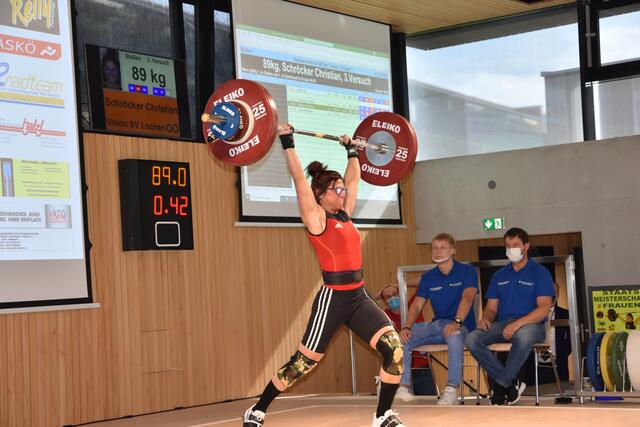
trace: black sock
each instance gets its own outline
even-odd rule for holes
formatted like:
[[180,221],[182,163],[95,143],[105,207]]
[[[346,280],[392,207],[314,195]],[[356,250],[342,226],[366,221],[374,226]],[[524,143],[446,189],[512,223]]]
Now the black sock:
[[393,384],[389,383],[381,382],[380,392],[376,414],[376,418],[383,416],[386,411],[390,409],[397,390],[400,384]]
[[273,381],[269,381],[268,385],[265,388],[258,402],[254,405],[253,410],[258,410],[266,413],[268,407],[271,403],[281,392],[281,391],[277,389],[273,383]]

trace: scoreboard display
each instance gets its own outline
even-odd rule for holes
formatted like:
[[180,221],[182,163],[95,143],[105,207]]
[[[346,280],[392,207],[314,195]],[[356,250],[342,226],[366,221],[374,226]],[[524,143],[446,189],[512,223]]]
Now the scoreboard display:
[[127,52],[119,51],[119,59],[121,71],[121,90],[128,92],[141,93],[149,95],[176,98],[176,84],[173,60]]
[[193,249],[192,211],[189,163],[132,159],[119,160],[119,174],[123,243],[123,251],[137,250]]
[[111,132],[187,139],[191,136],[186,80],[185,62],[177,60],[93,45],[85,45],[92,128]]

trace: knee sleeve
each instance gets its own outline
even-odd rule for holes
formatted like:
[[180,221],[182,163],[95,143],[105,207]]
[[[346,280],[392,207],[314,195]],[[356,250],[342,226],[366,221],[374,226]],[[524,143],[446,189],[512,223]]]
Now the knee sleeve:
[[281,367],[277,374],[280,381],[288,388],[292,386],[295,382],[314,368],[317,364],[317,362],[307,357],[299,351],[297,351],[286,364]]
[[382,356],[383,360],[383,370],[392,375],[401,375],[404,369],[403,362],[403,350],[399,335],[396,331],[388,331],[380,337],[376,345],[376,348]]

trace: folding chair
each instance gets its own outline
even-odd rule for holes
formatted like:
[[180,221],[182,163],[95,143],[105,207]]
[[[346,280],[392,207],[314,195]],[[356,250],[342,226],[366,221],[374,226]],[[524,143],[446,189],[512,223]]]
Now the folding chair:
[[[440,399],[441,393],[433,368],[433,359],[430,354],[432,353],[448,351],[448,344],[426,344],[412,349],[412,352],[417,351],[417,352],[426,353],[431,371],[432,378],[435,386],[438,398]],[[476,315],[480,312],[478,310],[480,307],[481,301],[480,292],[478,292],[474,298],[474,311]],[[460,404],[464,404],[464,374],[462,380],[459,386]],[[480,399],[479,391],[480,385],[478,381],[475,388],[476,399]],[[477,367],[477,361],[475,365],[465,365],[463,362],[463,373],[465,367]]]
[[[563,392],[561,386],[557,369],[556,360],[556,356],[551,350],[551,329],[550,312],[545,323],[545,342],[534,344],[532,350],[534,353],[535,375],[535,405],[539,407],[539,385],[538,368],[549,368],[553,369],[556,383],[560,396],[563,396]],[[511,343],[496,343],[488,346],[489,349],[494,352],[509,352],[512,345]],[[548,362],[545,362],[541,365],[538,358],[542,355],[548,353],[550,357]],[[478,363],[477,374],[478,384],[480,380],[480,367]]]

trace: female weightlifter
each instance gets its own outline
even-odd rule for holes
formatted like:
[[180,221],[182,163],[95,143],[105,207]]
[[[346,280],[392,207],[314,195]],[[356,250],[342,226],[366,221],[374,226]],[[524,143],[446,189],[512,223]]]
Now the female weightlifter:
[[308,165],[307,174],[313,179],[310,186],[294,148],[293,127],[288,124],[279,127],[278,131],[289,171],[294,181],[301,218],[306,228],[307,235],[316,253],[321,267],[324,284],[315,297],[306,331],[294,355],[278,371],[267,385],[257,403],[246,411],[243,418],[243,427],[262,427],[268,406],[277,396],[315,368],[324,355],[327,344],[343,323],[381,354],[383,362],[380,372],[381,388],[377,409],[371,427],[404,427],[396,412],[390,408],[403,371],[403,352],[399,336],[387,317],[371,298],[364,286],[359,233],[349,217],[355,209],[360,172],[357,148],[345,134],[339,138],[347,150],[348,162],[344,178],[338,172],[329,170],[316,160]]

